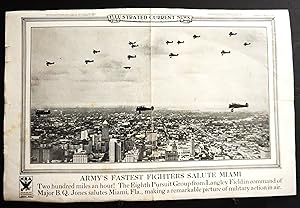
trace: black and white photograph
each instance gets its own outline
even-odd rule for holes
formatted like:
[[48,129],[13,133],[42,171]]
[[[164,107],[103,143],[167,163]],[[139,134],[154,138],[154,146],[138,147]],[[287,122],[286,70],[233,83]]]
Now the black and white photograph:
[[30,160],[30,164],[53,163],[131,163],[218,160],[258,160],[271,158],[269,116],[269,86],[268,39],[266,27],[209,26],[127,27],[80,27],[70,26],[68,27],[35,27],[31,29],[30,82]]
[[6,200],[47,202],[146,201],[251,197],[296,195],[296,183],[293,62],[288,10],[217,10],[146,8],[125,9],[29,11],[7,12],[6,17],[5,97],[4,146],[4,195]]

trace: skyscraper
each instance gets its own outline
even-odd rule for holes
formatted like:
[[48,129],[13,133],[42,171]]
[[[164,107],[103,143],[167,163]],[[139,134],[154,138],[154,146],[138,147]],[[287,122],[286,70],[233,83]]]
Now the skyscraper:
[[103,141],[109,141],[109,125],[107,121],[105,120],[102,125],[102,138],[101,136],[102,140]]
[[151,152],[154,152],[152,151],[157,149],[157,138],[158,140],[157,135],[157,133],[153,131],[155,130],[152,130],[147,132],[146,133],[146,140],[150,142],[151,144]]
[[89,138],[88,143],[87,145],[84,145],[84,151],[85,149],[87,153],[91,153],[92,151],[92,145],[93,147],[92,142],[92,138]]
[[39,147],[35,148],[37,147],[32,147],[31,152],[31,163],[39,163],[41,162],[41,158],[39,157],[43,154],[39,153],[42,151],[41,150]]
[[44,163],[49,163],[51,160],[51,148],[49,147],[45,148],[43,148],[42,151],[42,158],[41,156],[42,160],[41,162]]
[[115,139],[110,139],[109,144],[109,162],[117,162],[121,161],[121,142],[119,140]]
[[82,132],[81,130],[81,140],[85,140],[84,139],[86,140],[88,137],[88,131],[87,130],[83,130]]
[[99,149],[99,143],[101,140],[100,135],[94,135],[94,144],[93,144],[95,148],[96,151],[100,150]]
[[190,153],[191,157],[194,157],[195,155],[195,146],[194,139],[195,138],[191,137],[190,142]]
[[92,141],[92,145],[95,146],[95,134],[91,135],[90,136]]

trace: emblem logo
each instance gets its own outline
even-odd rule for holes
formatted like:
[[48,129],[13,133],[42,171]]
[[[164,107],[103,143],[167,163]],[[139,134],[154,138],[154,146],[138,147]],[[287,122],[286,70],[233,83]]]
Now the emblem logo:
[[33,188],[32,184],[33,178],[32,176],[20,176],[19,179],[19,188],[20,198],[28,197],[29,198],[33,197]]

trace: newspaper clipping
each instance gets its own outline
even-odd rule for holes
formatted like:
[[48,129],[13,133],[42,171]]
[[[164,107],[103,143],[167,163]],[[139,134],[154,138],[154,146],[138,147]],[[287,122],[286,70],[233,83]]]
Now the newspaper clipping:
[[5,200],[59,202],[134,200],[163,200],[296,195],[293,75],[291,41],[288,10],[250,11],[170,9],[122,9],[8,12],[6,16],[6,38],[4,152],[5,156],[4,193]]

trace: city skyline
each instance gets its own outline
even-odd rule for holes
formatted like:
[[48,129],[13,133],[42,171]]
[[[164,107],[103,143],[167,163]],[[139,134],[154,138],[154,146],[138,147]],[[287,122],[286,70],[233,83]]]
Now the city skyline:
[[217,113],[194,112],[168,111],[156,111],[151,117],[149,112],[138,114],[128,110],[121,109],[108,111],[96,109],[83,110],[77,109],[65,109],[58,111],[53,111],[41,114],[37,111],[31,111],[31,163],[109,163],[148,162],[181,161],[222,160],[247,160],[270,159],[269,117],[267,113],[241,112],[233,113],[229,112]]
[[[243,104],[249,102],[249,111],[268,111],[268,80],[267,57],[267,40],[265,28],[195,28],[191,27],[181,28],[169,27],[151,28],[151,37],[149,28],[144,27],[130,28],[93,28],[89,27],[81,28],[73,27],[69,28],[33,28],[32,33],[31,94],[31,103],[33,107],[100,107],[152,105],[158,108],[184,109],[210,111],[228,111],[228,104],[235,102]],[[175,43],[168,45],[164,43],[168,40],[182,40],[186,43],[180,44]],[[128,45],[128,41],[137,41],[138,47],[133,49]],[[228,37],[228,33],[232,30],[238,33],[237,37]],[[220,50],[231,50],[231,54],[221,56]],[[169,52],[179,53],[178,57],[168,58]],[[84,59],[92,59],[96,61],[88,65],[84,63]],[[45,66],[45,61],[55,61],[54,66]],[[126,60],[129,54],[138,56],[134,60]],[[244,41],[251,41],[252,45],[247,47],[243,45]],[[132,70],[124,70],[123,66],[132,65]],[[192,34],[198,34],[201,38],[193,39]],[[92,54],[93,49],[100,50],[99,54]],[[44,44],[49,41],[52,44]]]

